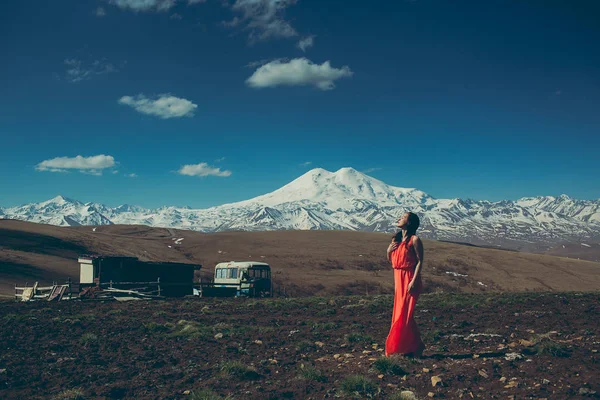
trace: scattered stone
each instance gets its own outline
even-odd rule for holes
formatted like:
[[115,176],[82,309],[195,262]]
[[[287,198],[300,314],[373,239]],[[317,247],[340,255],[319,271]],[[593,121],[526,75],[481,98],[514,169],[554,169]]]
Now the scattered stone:
[[436,394],[432,392],[428,392],[428,397],[433,398],[435,395]]
[[434,387],[439,384],[442,385],[442,379],[438,376],[432,376],[431,379],[432,386]]
[[505,382],[507,378],[506,377],[502,377],[498,380],[503,383]]
[[349,353],[345,353],[344,356],[346,358],[351,358],[355,357],[353,355]]
[[383,379],[384,375],[382,374],[378,375],[379,380],[380,379]]
[[473,354],[473,358],[475,359],[480,357],[480,355],[478,354]]
[[314,344],[319,347],[323,347],[324,345],[324,343],[319,341],[316,341]]
[[327,360],[327,358],[325,357],[319,357],[321,358],[317,358],[316,361],[321,362],[323,362]]
[[550,381],[546,379],[542,379],[542,384],[546,384],[544,385],[550,384]]
[[517,388],[519,385],[517,381],[513,380],[510,380],[508,384],[503,387],[506,388]]
[[186,390],[182,393],[185,395],[190,395],[191,391],[190,390]]
[[426,373],[430,372],[430,369],[426,368],[423,368],[423,372]]
[[524,346],[529,347],[533,346],[535,343],[531,341],[523,339],[521,339],[520,338],[519,343]]
[[[405,390],[400,392],[400,399],[407,400],[417,400],[417,398],[415,394],[411,391]],[[397,385],[396,386],[397,388]]]
[[6,373],[7,370],[5,369],[0,369],[0,374],[2,374]]
[[273,364],[278,364],[278,361],[275,359],[269,359],[269,361]]
[[219,339],[223,338],[224,334],[223,336],[223,333],[218,333],[213,337],[218,340]]
[[342,356],[339,354],[334,354],[333,358],[336,360],[337,360]]
[[258,345],[262,345],[264,343],[260,340],[255,340],[254,343]]
[[489,377],[487,373],[483,370],[479,370],[478,373],[481,376],[485,378],[488,378]]
[[517,353],[507,353],[504,358],[508,361],[512,361],[522,359],[523,357],[521,354]]
[[587,388],[581,387],[578,392],[581,395],[595,395],[596,393],[596,391],[591,390]]

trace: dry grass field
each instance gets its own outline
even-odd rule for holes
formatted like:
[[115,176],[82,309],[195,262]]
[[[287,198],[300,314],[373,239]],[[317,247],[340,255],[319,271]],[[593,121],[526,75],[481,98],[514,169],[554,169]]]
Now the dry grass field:
[[[14,285],[37,281],[43,283],[70,278],[78,280],[79,268],[76,259],[79,254],[90,253],[136,256],[143,260],[184,262],[203,265],[200,276],[210,276],[216,263],[224,261],[257,260],[271,264],[275,283],[292,296],[318,295],[384,294],[392,292],[393,280],[389,265],[385,257],[385,250],[390,239],[388,234],[344,231],[291,231],[207,233],[140,226],[58,227],[11,220],[0,220],[0,294],[11,295],[14,291]],[[495,291],[591,291],[600,289],[600,263],[560,257],[486,248],[443,242],[424,240],[425,260],[423,275],[427,292],[444,291],[478,292]]]

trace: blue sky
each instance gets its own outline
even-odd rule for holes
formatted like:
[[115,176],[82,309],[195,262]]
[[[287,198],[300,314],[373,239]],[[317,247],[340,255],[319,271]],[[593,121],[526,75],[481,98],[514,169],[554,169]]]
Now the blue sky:
[[600,109],[600,4],[595,1],[472,1],[222,0],[93,0],[31,1],[9,0],[0,2],[0,88],[0,207],[46,200],[58,194],[84,201],[92,201],[114,206],[125,203],[151,207],[174,205],[202,208],[242,200],[273,191],[316,166],[332,171],[349,166],[395,186],[418,188],[437,198],[514,199],[525,196],[566,194],[581,199],[599,199]]

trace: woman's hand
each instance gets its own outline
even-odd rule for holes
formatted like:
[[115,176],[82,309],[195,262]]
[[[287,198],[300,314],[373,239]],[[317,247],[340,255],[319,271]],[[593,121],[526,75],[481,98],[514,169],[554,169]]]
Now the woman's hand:
[[414,280],[411,280],[411,281],[408,286],[408,290],[409,294],[414,295],[414,292],[416,292],[416,284]]
[[392,261],[391,257],[391,253],[398,248],[399,244],[397,242],[393,241],[392,241],[388,247],[387,250],[387,257],[388,261]]

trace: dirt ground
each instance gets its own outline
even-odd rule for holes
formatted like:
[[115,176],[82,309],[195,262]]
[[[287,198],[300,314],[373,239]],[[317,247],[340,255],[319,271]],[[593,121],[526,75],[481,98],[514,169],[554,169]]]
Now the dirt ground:
[[392,299],[390,295],[254,299],[191,298],[175,300],[118,302],[78,301],[16,303],[0,301],[0,399],[214,399],[284,399],[365,398],[400,399],[401,391],[411,391],[420,399],[436,398],[457,399],[568,399],[598,398],[600,391],[600,330],[599,326],[600,293],[423,294],[417,306],[416,318],[427,347],[423,359],[381,357],[390,322]]

